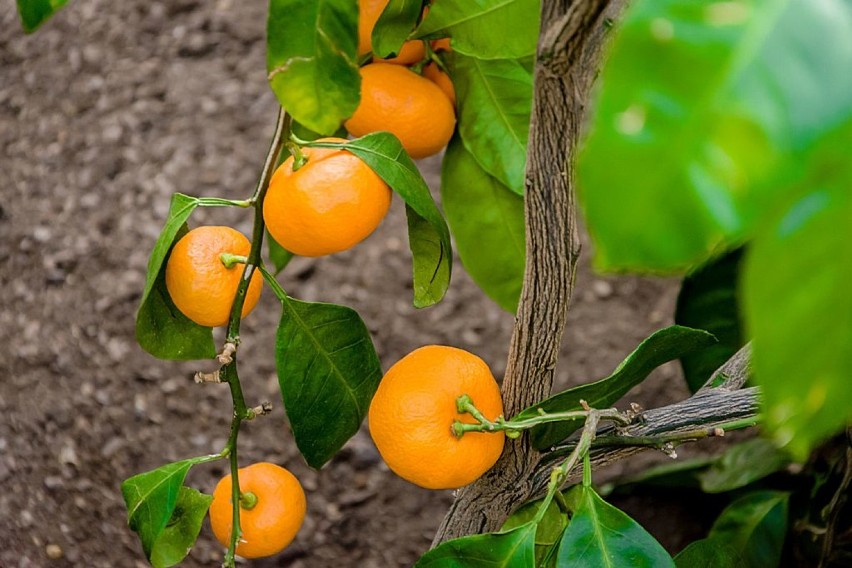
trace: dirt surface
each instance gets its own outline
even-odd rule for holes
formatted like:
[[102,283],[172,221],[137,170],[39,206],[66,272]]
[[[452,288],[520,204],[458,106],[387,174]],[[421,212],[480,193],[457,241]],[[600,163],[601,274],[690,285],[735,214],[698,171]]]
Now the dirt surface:
[[[4,348],[0,363],[0,563],[1,567],[58,566],[117,567],[145,565],[136,536],[128,530],[118,484],[125,478],[172,460],[219,451],[227,435],[230,405],[226,386],[195,386],[190,377],[200,366],[158,361],[141,351],[134,341],[134,313],[142,290],[147,257],[163,223],[172,191],[242,199],[252,191],[272,129],[276,103],[264,76],[265,3],[232,0],[74,1],[37,33],[26,38],[20,30],[11,0],[1,0],[0,25],[0,343]],[[249,401],[276,401],[274,414],[247,425],[239,443],[242,463],[270,459],[292,469],[304,484],[310,504],[306,522],[294,544],[276,559],[253,562],[253,566],[364,567],[410,566],[427,547],[452,494],[423,490],[398,479],[385,468],[364,430],[322,472],[311,471],[297,454],[278,399],[272,351],[279,309],[269,291],[244,325],[241,372]],[[482,295],[457,263],[450,292],[442,304],[420,312],[411,307],[411,281],[403,209],[397,200],[383,226],[361,246],[328,259],[296,259],[283,277],[284,287],[296,297],[342,303],[356,308],[368,324],[385,368],[415,347],[432,343],[459,345],[480,355],[502,376],[513,318]],[[606,375],[640,339],[669,322],[676,293],[675,282],[632,278],[600,279],[582,265],[558,375],[559,387]],[[653,407],[686,396],[676,365],[668,365],[629,398]],[[648,511],[639,504],[630,508],[671,548],[680,548],[691,530],[673,529],[671,510]],[[185,566],[217,566],[222,554],[206,525]],[[245,212],[198,211],[192,223],[232,224],[247,234],[252,220]],[[193,469],[187,483],[209,493],[225,469],[220,463]],[[438,160],[421,162],[429,183],[438,183]]]

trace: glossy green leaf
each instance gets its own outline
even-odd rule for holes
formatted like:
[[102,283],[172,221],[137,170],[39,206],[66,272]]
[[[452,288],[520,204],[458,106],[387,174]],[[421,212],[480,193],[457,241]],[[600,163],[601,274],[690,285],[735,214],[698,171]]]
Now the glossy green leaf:
[[287,265],[292,260],[295,255],[281,246],[267,230],[266,235],[269,258],[275,269],[274,275],[279,274]]
[[371,41],[374,55],[380,58],[396,57],[403,43],[413,31],[416,26],[422,10],[422,0],[390,0],[381,14],[373,30]]
[[602,75],[596,113],[577,166],[581,198],[597,253],[596,263],[605,269],[670,271],[685,269],[709,257],[716,249],[748,237],[767,210],[767,201],[778,195],[779,187],[771,180],[782,179],[784,166],[799,159],[799,150],[852,114],[852,101],[848,95],[852,86],[852,41],[847,31],[852,25],[852,7],[842,0],[742,0],[707,3],[684,0],[635,1],[627,12]]
[[848,161],[848,149],[852,143],[851,127],[846,145],[836,145],[837,162],[827,161],[822,167],[812,166],[817,173],[807,180],[808,190],[777,216],[764,233],[758,236],[746,259],[744,285],[747,326],[754,339],[754,357],[755,379],[763,390],[766,424],[779,444],[786,447],[798,459],[803,460],[815,444],[852,421],[852,392],[849,379],[852,374],[852,351],[848,348],[852,333],[852,296],[849,292],[852,279],[852,241],[847,230],[852,220],[852,169]]
[[443,207],[451,227],[459,257],[468,273],[484,292],[504,309],[513,313],[516,311],[523,282],[525,263],[525,226],[523,198],[511,192],[497,180],[486,173],[477,163],[456,136],[451,141],[446,151],[442,165],[441,194]]
[[484,59],[518,58],[533,55],[538,41],[540,10],[539,0],[441,0],[433,4],[428,15],[417,30],[416,37],[427,38],[452,37],[453,50],[459,53]]
[[710,468],[699,475],[702,490],[707,493],[720,493],[740,488],[774,473],[784,468],[789,462],[788,457],[770,441],[762,438],[757,438],[736,445],[730,448],[716,460]]
[[405,201],[408,224],[409,243],[413,259],[414,305],[419,308],[431,306],[443,298],[449,285],[452,266],[452,253],[449,229],[417,167],[404,150],[396,137],[387,132],[378,132],[350,141],[345,144],[319,143],[315,146],[344,148],[359,157],[372,169]]
[[[655,369],[665,363],[714,344],[716,339],[705,331],[677,326],[671,326],[656,332],[642,342],[617,368],[611,375],[598,381],[581,385],[559,393],[521,412],[516,419],[530,418],[538,415],[540,410],[547,412],[557,412],[579,410],[583,409],[579,401],[584,400],[593,408],[606,408],[615,403],[631,389],[640,383]],[[568,422],[564,421],[540,425],[531,430],[531,442],[536,449],[545,449],[563,440],[583,425],[581,421]]]
[[717,539],[701,539],[690,544],[674,557],[675,565],[679,568],[747,568],[737,550]]
[[680,358],[685,378],[691,391],[695,392],[702,387],[712,374],[744,345],[745,341],[742,326],[737,288],[743,249],[739,248],[708,262],[684,278],[678,298],[675,316],[676,324],[708,331],[717,338],[718,343],[704,350]]
[[761,491],[748,494],[731,503],[718,517],[709,534],[710,539],[722,542],[735,549],[741,556],[747,568],[775,568],[780,563],[787,526],[787,519],[789,494],[784,492],[770,491]]
[[359,101],[360,78],[357,62],[357,2],[341,0],[270,0],[267,30],[267,66],[269,82],[280,103],[299,123],[321,134],[329,134],[337,130],[343,121],[354,113]]
[[146,282],[136,320],[136,339],[144,350],[158,358],[174,360],[204,359],[214,357],[216,352],[211,329],[196,324],[181,313],[172,302],[165,285],[165,266],[167,257],[174,243],[188,231],[186,223],[195,208],[203,204],[200,199],[180,194],[173,194],[168,217],[149,259]]
[[532,102],[532,72],[519,61],[512,59],[484,60],[453,53],[448,59],[450,63],[450,73],[459,101],[458,129],[465,146],[484,170],[518,195],[523,195],[524,191],[526,154]]
[[367,328],[360,316],[353,309],[332,304],[303,302],[287,296],[271,275],[264,270],[264,276],[282,303],[283,311],[276,338],[276,364],[282,397],[297,446],[309,465],[318,469],[328,462],[357,431],[367,412],[382,375],[380,363]]
[[55,12],[66,4],[68,0],[17,0],[18,12],[24,29],[26,33],[31,33],[52,16]]
[[188,459],[168,464],[147,472],[132,477],[122,482],[121,489],[128,512],[128,522],[131,529],[139,535],[146,556],[150,559],[156,542],[168,525],[177,504],[180,491],[187,472],[195,464],[210,461],[211,456]]
[[[556,556],[560,540],[568,521],[567,515],[561,511],[555,501],[551,501],[541,520],[537,525],[535,536],[535,567],[540,568],[556,567]],[[542,498],[524,504],[510,515],[501,528],[501,533],[521,526],[534,520],[537,515],[542,504]]]
[[577,485],[572,491],[580,503],[563,535],[558,554],[558,564],[560,568],[599,566],[612,567],[630,566],[632,568],[654,568],[675,567],[671,557],[659,543],[637,523],[623,512],[601,499],[590,486]]
[[155,543],[150,558],[151,563],[154,568],[165,568],[177,565],[185,558],[197,539],[203,522],[213,498],[194,489],[181,485],[175,507],[165,528]]
[[534,552],[536,524],[528,523],[505,532],[481,534],[459,538],[445,542],[423,555],[414,566],[414,568],[535,568]]

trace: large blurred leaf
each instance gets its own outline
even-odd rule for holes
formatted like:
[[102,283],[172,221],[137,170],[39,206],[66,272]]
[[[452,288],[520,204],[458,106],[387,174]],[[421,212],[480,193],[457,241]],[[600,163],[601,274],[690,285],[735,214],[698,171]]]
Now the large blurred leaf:
[[519,61],[512,59],[484,60],[452,53],[450,73],[459,101],[459,132],[465,146],[483,169],[517,194],[523,196],[524,190],[526,153],[532,102],[532,72]]
[[738,248],[707,263],[684,278],[678,298],[675,316],[676,324],[708,331],[717,338],[718,343],[706,349],[681,358],[685,378],[692,392],[699,390],[714,372],[742,347],[744,343],[737,292],[737,288],[743,249]]
[[151,564],[156,568],[165,568],[179,564],[187,555],[189,551],[196,541],[200,532],[202,524],[213,498],[194,489],[181,485],[175,507],[165,528],[155,543],[150,558]]
[[452,46],[454,51],[483,59],[518,58],[534,54],[538,38],[540,13],[539,0],[441,0],[432,5],[428,15],[417,30],[416,37],[433,38],[449,36],[453,38]]
[[779,565],[787,527],[788,493],[773,491],[761,491],[748,494],[735,501],[722,512],[711,529],[709,538],[726,544],[737,551],[741,556],[747,568],[773,568]]
[[591,487],[578,485],[572,491],[579,504],[562,538],[559,550],[558,565],[561,568],[577,567],[582,568],[594,566],[609,567],[654,568],[675,567],[671,557],[659,543],[637,523],[622,511],[602,500]]
[[477,163],[456,136],[451,141],[446,151],[442,165],[441,193],[442,203],[454,237],[458,253],[466,270],[483,291],[503,308],[512,313],[516,311],[523,282],[525,263],[525,227],[523,198],[511,192],[497,180],[486,173]]
[[[714,337],[705,331],[677,326],[672,326],[658,331],[643,341],[617,368],[611,375],[603,379],[566,390],[547,399],[519,413],[517,419],[531,418],[539,415],[541,410],[548,412],[559,412],[579,410],[583,408],[579,401],[584,400],[593,408],[605,408],[611,406],[635,386],[642,382],[652,371],[662,364],[694,351],[705,348],[715,343]],[[563,440],[582,426],[582,420],[571,422],[562,421],[540,425],[531,430],[531,442],[536,449],[543,450]]]
[[711,467],[699,475],[702,490],[707,493],[719,493],[738,489],[778,471],[789,463],[789,459],[771,441],[761,438],[757,438],[736,445],[730,448],[715,461]]
[[382,59],[397,56],[402,45],[416,26],[422,10],[422,0],[390,0],[385,7],[378,19],[372,33],[371,41],[374,55]]
[[852,168],[847,155],[852,142],[852,124],[844,136],[827,139],[828,146],[817,148],[813,162],[809,166],[802,193],[777,215],[765,231],[758,235],[746,258],[744,282],[747,327],[754,338],[755,379],[763,389],[766,424],[779,444],[788,448],[796,459],[804,460],[813,445],[852,421],[852,390],[849,385],[852,374],[852,293],[852,239],[848,230],[852,225]]
[[766,210],[766,201],[780,190],[773,182],[783,165],[797,159],[799,149],[852,114],[852,35],[852,6],[844,0],[738,0],[708,3],[688,0],[638,0],[627,11],[602,76],[596,112],[577,168],[581,197],[597,252],[597,264],[606,269],[680,270],[707,258],[716,247],[747,237]]
[[675,565],[679,568],[745,568],[745,564],[737,551],[720,540],[716,539],[701,539],[690,544],[674,557]]
[[167,257],[174,243],[188,231],[186,223],[195,208],[204,204],[201,199],[179,194],[173,194],[168,217],[149,259],[145,287],[137,314],[136,325],[136,333],[137,341],[144,350],[161,359],[183,360],[213,358],[216,352],[211,329],[198,325],[182,314],[172,302],[165,285],[165,266]]
[[309,465],[318,469],[332,458],[351,436],[356,433],[367,412],[382,375],[380,363],[367,328],[357,312],[347,307],[330,304],[302,302],[288,297],[271,275],[264,270],[263,275],[282,303],[283,311],[276,338],[276,365],[283,400],[297,446]]
[[188,471],[195,464],[210,461],[211,457],[207,456],[174,462],[132,477],[122,482],[121,489],[128,512],[128,522],[131,529],[138,534],[147,557],[151,559],[156,542],[163,534],[175,510],[182,485]]
[[452,266],[452,253],[449,229],[417,167],[404,150],[396,137],[387,132],[376,132],[343,144],[326,142],[314,143],[318,147],[344,148],[359,157],[372,169],[405,201],[408,223],[409,245],[412,251],[414,291],[414,305],[419,308],[431,306],[442,299],[449,285]]
[[360,79],[357,63],[357,3],[350,0],[270,0],[267,30],[267,66],[269,82],[281,105],[301,124],[321,134],[330,134],[339,128],[342,121],[353,114],[359,102]]
[[527,523],[505,532],[481,534],[459,538],[445,542],[423,555],[414,566],[414,568],[535,568],[534,552],[536,525],[532,523]]
[[22,25],[26,33],[31,33],[36,30],[39,26],[52,16],[56,11],[66,4],[68,0],[17,0],[17,6]]

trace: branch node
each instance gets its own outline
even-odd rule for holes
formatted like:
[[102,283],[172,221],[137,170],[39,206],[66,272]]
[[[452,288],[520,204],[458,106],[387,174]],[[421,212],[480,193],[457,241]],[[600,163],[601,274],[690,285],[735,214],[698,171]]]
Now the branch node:
[[674,444],[670,442],[666,442],[659,448],[662,452],[672,459],[677,459],[678,456],[675,448]]
[[724,437],[725,435],[725,430],[722,428],[714,428],[713,431],[713,436],[720,437]]
[[592,409],[591,408],[586,400],[580,399],[579,403],[583,409],[587,412],[588,412]]
[[234,342],[227,342],[224,346],[222,352],[218,354],[216,358],[218,362],[222,365],[230,364],[233,360],[233,356],[236,352],[237,348],[237,344]]

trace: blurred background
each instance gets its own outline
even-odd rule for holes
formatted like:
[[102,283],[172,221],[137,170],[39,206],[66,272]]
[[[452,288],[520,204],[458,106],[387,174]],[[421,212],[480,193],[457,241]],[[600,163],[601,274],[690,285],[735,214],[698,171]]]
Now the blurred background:
[[[0,567],[43,566],[146,566],[137,537],[128,529],[119,484],[129,476],[178,459],[219,451],[226,440],[231,406],[226,385],[194,385],[191,375],[211,364],[160,362],[142,351],[134,340],[134,315],[143,286],[147,258],[164,221],[172,192],[240,199],[252,194],[273,128],[277,104],[265,78],[266,2],[226,0],[74,0],[31,37],[22,33],[12,0],[0,0],[0,346]],[[426,548],[452,497],[450,492],[431,492],[401,481],[386,469],[364,428],[329,465],[317,473],[306,466],[296,451],[277,392],[272,346],[280,308],[269,290],[243,326],[240,369],[249,404],[273,401],[274,413],[246,425],[240,439],[240,462],[273,461],[291,469],[306,487],[309,515],[295,542],[280,556],[251,565],[307,567],[356,566],[364,567],[410,566]],[[504,373],[513,318],[482,294],[456,262],[451,289],[442,304],[419,312],[411,306],[411,270],[402,203],[397,200],[380,230],[355,249],[324,259],[295,259],[280,278],[286,290],[300,299],[341,303],[355,308],[367,323],[385,369],[409,351],[425,344],[449,344],[483,356],[498,378]],[[590,272],[586,245],[557,376],[559,388],[605,376],[649,333],[670,323],[677,291],[675,281],[598,277]],[[653,510],[630,498],[617,502],[673,551],[703,534],[703,526],[676,502],[657,499]],[[649,408],[689,396],[677,366],[669,363],[628,397]],[[222,551],[206,525],[184,566],[219,566]],[[198,210],[191,224],[230,224],[247,234],[252,222],[247,211]],[[224,461],[192,469],[186,483],[209,493],[225,471]],[[649,454],[599,473],[601,481],[664,456]],[[433,190],[438,186],[440,157],[419,163]]]

